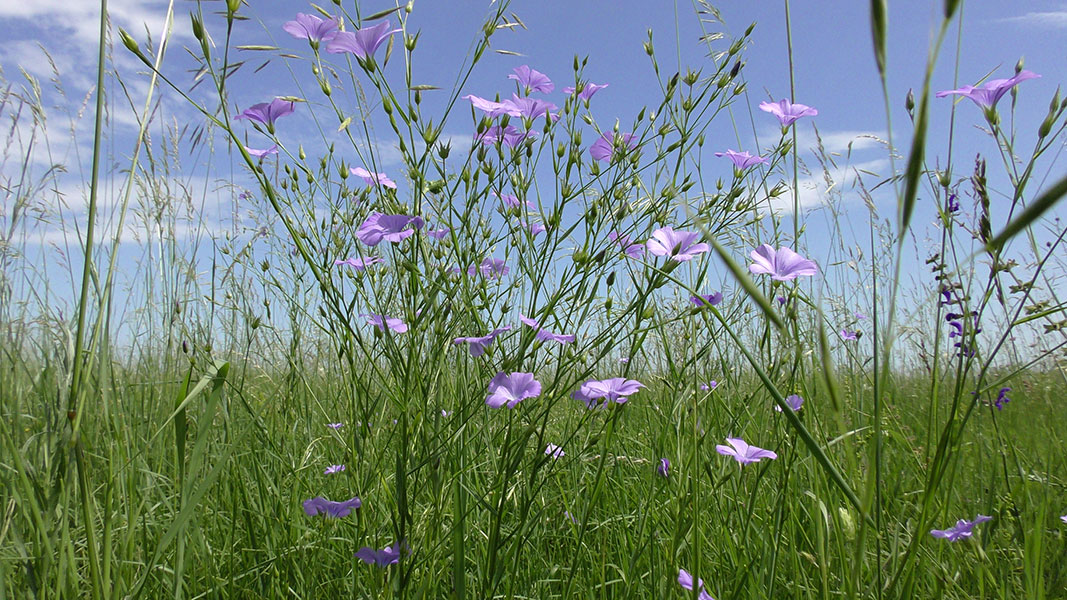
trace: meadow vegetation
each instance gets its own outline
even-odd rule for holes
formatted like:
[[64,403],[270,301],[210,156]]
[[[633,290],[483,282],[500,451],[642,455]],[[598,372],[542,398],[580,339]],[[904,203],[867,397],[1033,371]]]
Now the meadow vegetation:
[[[829,245],[811,261],[796,182],[805,168],[830,178],[843,157],[798,146],[796,128],[819,117],[800,97],[763,102],[750,96],[743,63],[753,27],[736,31],[704,0],[692,4],[706,34],[707,61],[676,73],[656,59],[671,43],[642,39],[660,97],[633,116],[598,112],[600,94],[628,92],[624,82],[588,81],[584,68],[601,57],[575,57],[571,73],[543,74],[532,63],[499,74],[499,95],[479,98],[465,83],[500,31],[522,28],[519,3],[489,2],[484,27],[450,87],[439,89],[411,76],[421,52],[414,3],[372,14],[363,2],[310,6],[283,27],[290,48],[232,41],[256,6],[231,0],[200,6],[190,15],[199,70],[191,75],[169,69],[167,43],[101,27],[99,90],[84,106],[95,143],[84,208],[72,223],[55,184],[65,167],[28,161],[51,127],[33,75],[1,86],[0,113],[9,123],[2,165],[0,226],[0,482],[0,597],[25,598],[1062,598],[1067,597],[1067,431],[1063,223],[1052,217],[1067,185],[1051,151],[1063,147],[1066,103],[1057,91],[1039,131],[1016,131],[1011,116],[1033,74],[1020,63],[1010,76],[941,92],[930,71],[959,17],[959,1],[945,1],[925,80],[905,99],[890,97],[886,82],[885,2],[871,1],[872,42],[887,104],[906,101],[910,122],[888,124],[908,141],[878,140],[892,160],[892,174],[864,174],[827,197]],[[141,129],[104,185],[105,94],[130,96],[125,81],[108,79],[109,51],[138,61],[148,100],[128,103]],[[931,104],[955,100],[954,121],[985,127],[997,154],[927,156]],[[232,89],[257,85],[251,56],[290,61],[297,97],[261,87],[262,104],[235,107]],[[740,150],[705,135],[714,121],[740,116],[780,125],[780,135]],[[47,221],[70,233],[57,265],[37,261],[28,236]],[[233,176],[194,187],[178,171],[190,161],[231,160]],[[151,128],[159,94],[184,100],[201,120]],[[908,233],[918,205],[936,208],[940,237],[921,249]],[[202,226],[206,190],[226,195],[234,218],[226,229]],[[58,310],[49,281],[55,267],[72,272],[71,313]],[[316,143],[290,143],[294,114],[311,121]],[[863,205],[864,231],[838,220],[848,203]],[[879,214],[875,194],[892,196],[895,214]],[[120,290],[113,275],[121,268],[137,283]],[[101,206],[109,209],[109,228],[95,230]],[[117,239],[138,223],[137,244]],[[990,197],[992,178],[1008,197]]]

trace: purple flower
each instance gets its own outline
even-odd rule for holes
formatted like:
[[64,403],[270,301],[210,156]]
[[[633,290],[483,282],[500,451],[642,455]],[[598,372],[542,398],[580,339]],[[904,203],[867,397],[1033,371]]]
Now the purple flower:
[[575,335],[571,334],[560,334],[554,333],[542,328],[538,321],[520,314],[520,319],[523,323],[532,328],[536,331],[536,339],[542,341],[554,341],[563,344],[575,342]]
[[577,524],[579,523],[577,519],[570,513],[568,511],[564,511],[564,516],[568,518],[573,524]]
[[670,463],[669,459],[665,458],[660,458],[656,470],[657,474],[665,478],[669,478]]
[[778,302],[780,306],[784,306],[787,303],[788,299],[784,296],[777,296],[776,299]]
[[726,456],[732,456],[742,465],[758,462],[763,458],[776,459],[777,455],[775,452],[750,445],[740,438],[725,438],[731,446],[720,445],[716,445],[716,451],[720,454]]
[[[598,91],[609,86],[609,84],[594,84],[589,82],[579,83],[581,91],[578,94],[578,98],[584,101],[589,101],[594,94]],[[566,87],[562,90],[564,94],[572,95],[575,91],[575,87]]]
[[856,319],[861,320],[866,320],[868,317],[864,314],[858,311],[853,313]]
[[645,250],[645,245],[640,243],[635,243],[629,236],[612,231],[608,236],[609,240],[616,242],[622,248],[624,253],[629,257],[635,259],[641,258]]
[[855,341],[857,338],[857,331],[852,331],[845,329],[843,329],[839,332],[842,339],[846,341]]
[[815,109],[802,104],[793,104],[787,98],[775,103],[769,102],[761,102],[759,108],[764,111],[772,114],[777,117],[783,127],[787,127],[795,122],[799,118],[818,115],[818,111]]
[[271,154],[278,155],[278,147],[276,144],[266,149],[257,149],[244,146],[244,148],[249,155],[261,159]]
[[638,381],[617,377],[603,380],[591,380],[586,382],[581,386],[580,391],[582,396],[591,400],[597,400],[602,399],[606,402],[615,402],[621,404],[628,401],[628,397],[639,392],[645,386]]
[[454,344],[468,343],[471,356],[476,357],[483,355],[488,345],[492,343],[498,335],[510,330],[512,326],[503,326],[505,327],[495,329],[487,335],[478,337],[458,337],[453,340]]
[[731,160],[737,170],[745,170],[757,164],[764,164],[770,161],[765,158],[751,155],[748,151],[741,152],[737,152],[729,148],[726,152],[719,152],[715,153],[716,158],[725,156]]
[[489,383],[488,390],[489,394],[486,399],[486,404],[493,408],[499,408],[506,405],[509,409],[513,408],[522,400],[539,396],[542,390],[541,383],[534,379],[534,374],[521,372],[509,373],[499,372]]
[[372,59],[375,52],[392,34],[401,31],[400,29],[390,29],[390,24],[387,20],[373,27],[359,29],[352,32],[337,32],[327,45],[327,53],[350,53],[362,60]]
[[953,328],[949,333],[948,337],[950,338],[961,337],[963,334],[963,325],[961,321],[957,320],[952,320],[947,323]]
[[546,232],[547,228],[544,224],[540,223],[528,223],[520,220],[520,226],[521,226],[529,231],[532,237],[536,237],[538,234]]
[[495,278],[499,278],[507,275],[510,269],[506,265],[503,259],[486,258],[476,267],[472,264],[467,271],[468,275],[472,276],[479,273],[484,277]]
[[344,426],[344,423],[338,422],[336,423],[329,423],[325,425],[331,429],[338,430]]
[[303,501],[303,506],[304,512],[309,516],[314,516],[320,514],[333,518],[342,518],[348,516],[353,509],[361,508],[361,501],[358,497],[354,497],[349,500],[339,502],[327,500],[320,496]]
[[360,314],[359,316],[364,317],[367,323],[376,327],[384,333],[387,328],[398,333],[403,333],[408,331],[409,327],[401,319],[397,318],[388,317],[384,315],[372,314]]
[[508,125],[502,129],[500,125],[493,125],[486,129],[486,131],[475,136],[475,141],[479,141],[484,145],[490,145],[499,142],[508,147],[514,148],[522,142],[529,138],[536,138],[537,134],[533,131],[522,131],[512,125]]
[[589,150],[590,156],[594,159],[600,161],[610,161],[619,154],[631,151],[636,148],[636,144],[632,142],[637,137],[631,133],[616,134],[610,131],[602,133],[601,137],[590,146]]
[[993,79],[978,87],[966,85],[959,89],[936,92],[935,97],[941,98],[954,94],[968,97],[983,109],[990,109],[994,108],[999,99],[1012,88],[1023,81],[1042,76],[1027,70],[1023,70],[1010,79]]
[[287,22],[282,26],[283,30],[298,39],[306,39],[314,45],[323,40],[328,41],[333,39],[337,35],[338,22],[335,18],[326,20],[312,14],[298,13],[295,20]]
[[776,250],[767,244],[763,244],[749,254],[756,263],[749,266],[750,273],[770,275],[773,280],[782,281],[789,281],[801,276],[812,276],[818,271],[815,263],[801,256],[788,247],[782,247]]
[[[786,405],[794,412],[798,412],[801,408],[805,400],[800,396],[796,394],[792,394],[784,398]],[[782,408],[776,403],[774,408],[778,412],[782,412]]]
[[714,380],[711,380],[707,382],[700,385],[700,389],[703,391],[711,391],[717,388],[718,382]]
[[441,240],[447,237],[450,232],[450,228],[443,228],[439,229],[431,230],[427,230],[423,233],[429,237],[437,240]]
[[547,445],[545,450],[545,454],[551,456],[552,458],[557,460],[561,457],[565,455],[565,453],[561,447],[551,443]]
[[557,117],[550,112],[558,108],[555,104],[539,99],[527,97],[520,97],[513,94],[512,100],[506,100],[501,103],[509,115],[515,117],[521,117],[529,119],[535,119],[543,116],[547,119],[550,118],[554,120]]
[[488,117],[493,118],[506,114],[510,114],[515,108],[506,102],[500,102],[489,100],[473,95],[462,96],[463,99],[469,100],[474,108],[483,111]]
[[1061,521],[1067,524],[1067,515],[1064,515],[1060,517]]
[[992,519],[992,517],[978,514],[973,522],[962,519],[958,520],[954,527],[944,530],[931,530],[930,534],[936,538],[945,539],[951,542],[955,542],[963,539],[970,538],[973,534],[973,529],[975,525]]
[[517,208],[523,205],[527,208],[535,208],[531,201],[521,202],[520,201],[517,196],[510,194],[501,194],[493,190],[493,195],[501,199],[507,208]]
[[[683,569],[679,569],[679,574],[677,580],[679,584],[685,589],[691,591],[694,589],[694,583],[692,575]],[[714,600],[714,598],[704,590],[704,583],[702,579],[697,579],[696,586],[699,591],[698,600]]]
[[342,464],[340,465],[331,465],[326,468],[324,474],[328,475],[333,474],[340,473],[345,471],[346,466]]
[[720,292],[715,292],[711,294],[705,294],[697,296],[691,296],[690,301],[699,307],[710,306],[715,306],[721,303],[723,299],[723,294]]
[[699,232],[675,231],[670,227],[663,227],[654,231],[651,238],[646,243],[648,252],[657,256],[666,256],[677,262],[683,262],[694,258],[699,254],[707,252],[711,249],[706,243],[693,243],[702,236]]
[[369,547],[361,547],[354,555],[368,565],[375,565],[379,567],[386,567],[390,565],[398,563],[401,553],[400,542],[377,551]]
[[290,114],[295,111],[295,102],[276,98],[268,103],[260,103],[253,105],[238,115],[234,117],[234,120],[248,120],[255,121],[267,126],[269,131],[273,131],[274,122],[279,118]]
[[999,391],[995,404],[998,411],[1002,409],[1004,405],[1012,400],[1006,394],[1013,389],[1009,387],[1002,387]]
[[414,229],[405,229],[409,224],[417,228],[421,228],[423,224],[421,217],[414,217],[406,215],[387,215],[374,212],[361,224],[356,233],[357,238],[365,244],[371,246],[375,246],[384,241],[395,243],[400,242],[414,234]]
[[617,360],[621,364],[627,364],[631,361],[631,357],[622,357]]
[[343,260],[338,259],[334,261],[335,266],[339,266],[346,265],[351,267],[358,271],[362,271],[371,265],[383,262],[382,258],[375,256],[368,256],[366,257],[353,257]]
[[359,177],[369,186],[379,185],[394,189],[398,188],[396,183],[383,173],[371,172],[362,167],[355,167],[350,169],[350,173]]
[[528,65],[523,65],[513,69],[513,74],[509,74],[507,78],[517,81],[525,90],[528,95],[532,91],[544,93],[551,93],[554,89],[554,85],[548,77],[542,73],[532,69]]
[[957,194],[949,194],[946,200],[946,206],[947,212],[951,214],[956,212],[960,210],[960,203],[957,198]]

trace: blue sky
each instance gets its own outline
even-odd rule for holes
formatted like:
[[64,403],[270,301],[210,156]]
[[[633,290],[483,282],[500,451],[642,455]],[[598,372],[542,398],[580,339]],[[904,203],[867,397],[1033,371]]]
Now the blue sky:
[[[666,73],[707,65],[706,48],[697,38],[703,33],[692,3],[639,0],[516,0],[510,7],[526,26],[495,35],[492,48],[523,55],[487,54],[461,93],[488,96],[511,89],[504,77],[515,67],[526,63],[556,80],[557,92],[549,98],[562,105],[560,89],[569,82],[573,56],[588,56],[587,79],[611,85],[596,96],[592,108],[601,127],[630,122],[641,108],[659,101],[659,88],[642,45],[652,28],[661,69]],[[796,100],[819,109],[819,116],[799,127],[801,149],[813,145],[812,123],[817,125],[828,151],[844,153],[852,142],[851,164],[885,176],[890,173],[885,149],[868,136],[886,139],[887,127],[872,54],[866,2],[817,1],[791,3]],[[92,2],[0,0],[0,62],[6,79],[22,87],[19,66],[42,81],[41,94],[49,108],[50,158],[38,148],[31,157],[41,169],[50,162],[63,162],[68,169],[58,182],[70,207],[62,213],[72,224],[84,219],[82,195],[91,145],[90,118],[64,119],[80,111],[93,82],[98,7]],[[1021,85],[1016,122],[1023,148],[1029,149],[1050,98],[1062,80],[1067,34],[1067,3],[1050,1],[1002,2],[965,2],[956,82],[956,27],[951,30],[933,79],[933,89],[948,89],[986,77],[1009,77],[1018,58],[1025,57],[1027,68],[1044,76]],[[720,31],[732,39],[754,21],[757,26],[744,53],[747,94],[708,135],[710,149],[765,146],[777,138],[777,122],[755,108],[759,101],[789,96],[789,74],[783,2],[730,1],[718,3],[724,23],[705,23],[706,32]],[[420,0],[408,23],[409,31],[422,30],[414,66],[414,82],[449,88],[491,7],[489,2],[468,0],[448,2]],[[895,144],[906,149],[911,127],[902,106],[908,89],[921,86],[929,40],[940,17],[941,1],[890,1],[889,76]],[[276,60],[255,74],[251,72],[269,56],[265,53],[236,53],[248,62],[234,81],[232,100],[242,108],[278,94],[302,95],[293,78],[295,72],[310,100],[319,98],[304,63]],[[298,12],[312,12],[306,2],[251,2],[240,11],[253,18],[236,26],[235,44],[274,44],[305,57],[307,45],[285,34],[280,26]],[[229,175],[229,164],[198,164],[205,156],[184,154],[175,179],[204,194],[199,217],[212,228],[225,231],[232,208],[213,180]],[[982,123],[979,111],[966,99],[958,105],[955,162],[963,177],[978,151],[994,159],[995,145],[978,128]],[[113,20],[142,40],[160,37],[167,2],[119,0],[110,2]],[[130,154],[135,121],[112,77],[109,82],[112,121],[106,147],[117,166]],[[188,85],[191,63],[181,46],[192,45],[188,14],[196,4],[178,1],[172,45],[165,71]],[[827,198],[819,175],[800,185],[809,234],[826,227],[818,206]],[[112,66],[121,73],[136,107],[144,101],[145,79],[121,45],[112,52]],[[933,100],[928,158],[944,155],[951,100]],[[76,255],[70,233],[53,224],[39,225],[24,238],[48,257],[51,243],[67,244],[66,255]],[[157,127],[193,122],[197,117],[173,94],[165,93]],[[841,200],[847,212],[865,223],[867,210],[841,170]],[[301,141],[311,120],[300,113],[278,126],[282,136]],[[461,141],[472,129],[465,105],[450,120],[445,132]],[[919,240],[933,231],[934,210],[923,207],[915,217],[915,234]],[[40,47],[47,49],[60,74],[66,96],[57,95]],[[876,196],[883,217],[892,217],[894,201],[889,193]],[[217,41],[222,40],[221,17],[208,14],[208,28]],[[1063,173],[1063,164],[1045,160],[1038,175]],[[425,94],[429,112],[445,98],[444,91]],[[363,2],[364,15],[391,6],[386,2]],[[707,171],[729,177],[727,163],[706,164]],[[17,173],[17,160],[2,163],[5,179]],[[115,191],[122,174],[113,171],[103,175]],[[129,262],[143,253],[133,242],[123,259]],[[388,72],[399,78],[402,62],[395,56]],[[993,194],[1004,185],[990,168]],[[205,14],[222,9],[221,3],[204,3]],[[69,279],[68,271],[51,269],[56,280]],[[130,225],[130,242],[146,232]],[[386,147],[386,169],[397,167]],[[815,168],[810,152],[802,150],[802,158]],[[729,45],[726,39],[713,44],[720,51]]]

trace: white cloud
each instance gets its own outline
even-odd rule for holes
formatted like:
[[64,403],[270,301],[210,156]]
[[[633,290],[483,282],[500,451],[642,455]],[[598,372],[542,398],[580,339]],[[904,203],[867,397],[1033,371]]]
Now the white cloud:
[[[890,163],[888,159],[876,159],[851,165],[841,165],[798,180],[798,203],[801,212],[806,212],[836,201],[848,203],[862,199],[858,188],[858,178],[863,178],[867,189],[873,187],[873,182],[879,181],[889,175],[888,170]],[[769,200],[764,207],[765,211],[781,214],[793,214],[793,194],[788,182],[785,182],[785,193]],[[879,177],[873,177],[868,173],[875,173]]]
[[1035,12],[1031,11],[1019,16],[1005,18],[1000,20],[1000,22],[1017,24],[1022,26],[1057,29],[1067,29],[1067,11],[1057,11]]

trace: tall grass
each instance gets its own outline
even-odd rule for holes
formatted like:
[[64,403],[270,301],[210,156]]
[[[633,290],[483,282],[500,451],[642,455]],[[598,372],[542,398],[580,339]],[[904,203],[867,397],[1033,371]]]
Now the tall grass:
[[[917,104],[909,99],[913,128],[902,171],[833,180],[852,157],[798,147],[797,122],[753,150],[768,161],[713,180],[708,132],[717,120],[772,118],[751,108],[742,64],[752,27],[735,37],[710,3],[694,4],[709,52],[707,62],[676,73],[660,64],[660,40],[643,40],[660,97],[633,116],[604,115],[594,98],[553,95],[559,119],[487,116],[468,109],[468,82],[498,32],[525,26],[508,2],[493,3],[452,88],[438,89],[412,78],[420,52],[412,4],[373,15],[360,3],[331,7],[349,31],[389,21],[400,28],[370,57],[326,52],[327,40],[289,52],[271,43],[237,46],[234,29],[249,27],[250,7],[229,0],[220,14],[199,5],[191,16],[198,69],[190,82],[167,66],[167,37],[149,44],[119,31],[125,49],[145,66],[151,84],[144,104],[135,104],[122,77],[106,88],[107,6],[102,2],[93,158],[74,291],[76,316],[55,314],[60,295],[38,289],[55,274],[30,260],[29,237],[44,221],[71,215],[58,204],[27,218],[33,191],[58,186],[59,164],[40,169],[20,137],[31,114],[30,146],[46,127],[36,79],[4,84],[0,108],[12,121],[7,148],[19,148],[26,160],[4,160],[0,296],[4,335],[0,474],[6,491],[0,526],[0,595],[18,597],[312,597],[591,598],[698,597],[677,585],[683,568],[717,598],[1057,598],[1067,589],[1065,418],[1059,400],[1064,380],[1063,225],[1045,217],[1067,190],[1067,182],[1034,180],[1057,172],[1045,154],[1062,142],[1065,104],[1056,96],[1038,133],[1014,131],[1015,90],[991,112],[960,104],[952,121],[981,118],[997,148],[997,156],[930,157],[931,77],[945,37],[962,18],[962,3],[946,2]],[[232,90],[255,79],[236,52],[290,58],[299,114],[270,124],[236,120]],[[113,203],[111,238],[97,239],[107,107],[120,88],[140,124]],[[749,272],[749,252],[762,243],[821,252],[816,276],[779,281]],[[686,261],[627,252],[611,233],[644,242],[666,226],[696,232],[709,250]],[[833,243],[806,245],[811,214],[800,212],[798,174],[813,170],[827,183],[826,230]],[[591,410],[571,396],[588,381],[616,377],[646,386],[622,402]],[[485,406],[497,373],[533,373],[541,390],[510,409]],[[360,238],[372,213],[418,216],[405,239],[373,245]],[[872,38],[888,116],[886,3],[872,2]],[[715,449],[729,436],[774,451],[778,457],[742,466]],[[444,133],[509,126],[536,133],[513,147]],[[167,123],[155,82],[203,116],[192,128]],[[915,213],[936,208],[939,235],[931,247],[907,248]],[[358,498],[363,504],[344,517],[305,514],[305,500]],[[994,517],[958,543],[929,535],[977,513]],[[193,197],[224,195],[232,214],[225,231]],[[989,186],[995,164],[1010,187],[1008,211],[994,211]],[[478,357],[455,339],[509,327]],[[307,119],[316,142],[289,143],[286,120]],[[367,565],[355,553],[399,547],[395,564]],[[120,256],[129,229],[142,234],[138,266]],[[854,230],[843,217],[856,197],[866,204],[865,226]],[[365,184],[353,167],[388,173],[399,185]],[[564,85],[582,86],[588,59],[576,58]],[[176,165],[186,148],[201,160],[195,179]],[[875,193],[896,198],[895,220],[879,214]],[[519,320],[521,315],[574,342],[557,342]],[[373,326],[367,315],[401,319],[408,329]],[[725,295],[714,307],[689,300],[717,289]],[[588,147],[601,137],[613,147],[602,161]],[[891,123],[883,146],[891,159],[898,152]],[[788,194],[792,217],[768,210]],[[278,156],[257,157],[248,151],[277,143]],[[335,260],[382,259],[359,270]],[[911,251],[928,258],[922,270],[910,268]],[[380,149],[396,146],[400,163],[389,163]],[[786,398],[795,393],[806,401],[795,413]]]

